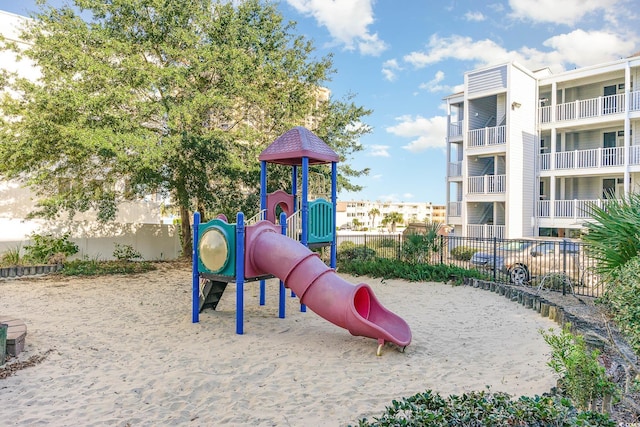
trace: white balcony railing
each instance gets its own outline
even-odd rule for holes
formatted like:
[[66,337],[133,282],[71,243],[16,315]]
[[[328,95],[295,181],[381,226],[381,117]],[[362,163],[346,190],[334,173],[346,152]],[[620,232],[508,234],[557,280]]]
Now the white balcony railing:
[[[625,93],[616,94],[583,100],[578,100],[560,104],[555,106],[555,121],[561,121],[574,120],[608,115],[612,114],[623,113],[626,111],[626,98]],[[551,106],[544,106],[539,108],[539,117],[540,123],[549,123],[553,120]],[[640,91],[635,91],[630,93],[630,111],[640,111]]]
[[[596,168],[616,166],[623,166],[625,161],[625,151],[624,147],[613,147],[605,148],[601,147],[594,149],[578,150],[553,153],[555,169],[575,169]],[[554,168],[551,162],[551,154],[545,153],[539,156],[539,160],[540,170],[550,170]],[[640,153],[635,147],[632,151],[633,158],[633,152]]]
[[591,207],[596,206],[601,208],[606,207],[607,200],[597,199],[575,199],[571,200],[556,200],[552,201],[546,200],[539,200],[537,206],[537,216],[540,218],[547,218],[570,219],[576,220],[581,219],[586,219],[590,218]]
[[467,237],[482,238],[492,238],[494,237],[502,239],[505,235],[505,225],[476,224],[467,224]]
[[640,165],[640,145],[635,145],[630,147],[629,162],[630,165]]
[[448,215],[451,217],[460,217],[462,213],[462,202],[456,201],[454,202],[449,202],[448,205]]
[[448,165],[448,176],[451,177],[458,177],[462,176],[462,162],[450,162]]
[[449,127],[449,136],[452,137],[458,137],[462,136],[463,122],[461,121],[456,121],[454,122],[450,122]]
[[468,193],[475,194],[482,194],[505,193],[506,187],[506,175],[483,175],[481,176],[476,176],[468,177]]
[[468,147],[478,147],[502,144],[506,144],[506,125],[501,125],[503,126],[489,127],[471,130],[468,133]]

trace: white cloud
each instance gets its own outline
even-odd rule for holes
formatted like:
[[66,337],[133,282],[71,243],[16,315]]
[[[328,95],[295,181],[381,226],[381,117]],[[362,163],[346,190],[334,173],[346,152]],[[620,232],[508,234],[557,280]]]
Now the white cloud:
[[405,199],[411,199],[415,197],[412,193],[405,193],[401,196]]
[[364,55],[377,56],[387,49],[386,43],[378,38],[377,33],[370,33],[369,27],[374,21],[372,4],[374,0],[329,1],[325,0],[286,0],[288,4],[304,15],[311,16],[322,26],[326,27],[333,39],[338,43],[343,44],[347,50],[357,50]]
[[382,72],[386,80],[393,81],[396,79],[396,75],[395,71],[402,70],[398,63],[397,59],[391,59],[384,62],[382,66]]
[[370,146],[369,147],[370,151],[369,156],[380,157],[390,157],[388,150],[390,147],[386,145],[372,145]]
[[430,118],[425,118],[418,115],[415,118],[411,116],[402,116],[397,118],[400,124],[386,128],[386,131],[400,137],[409,138],[414,138],[411,142],[402,148],[415,153],[426,150],[430,148],[442,148],[445,146],[446,128],[447,119],[443,116],[437,116]]
[[417,68],[422,68],[442,61],[446,59],[473,60],[483,63],[493,62],[497,58],[505,57],[508,53],[505,49],[491,40],[485,39],[486,40],[475,41],[470,37],[455,35],[449,37],[441,38],[436,35],[432,35],[429,40],[426,52],[420,52],[416,51],[402,57],[405,61]]
[[552,37],[543,42],[543,45],[554,49],[564,62],[570,64],[574,64],[579,67],[615,60],[629,55],[635,47],[636,42],[632,39],[624,38],[618,35],[602,31],[586,31],[579,29],[567,34],[563,34]]
[[518,19],[529,20],[537,22],[548,22],[573,26],[586,15],[601,11],[610,16],[609,11],[616,8],[616,4],[619,0],[564,0],[560,1],[556,0],[509,0],[509,4],[512,10],[511,16]]
[[470,37],[455,35],[449,37],[441,38],[436,35],[431,36],[425,51],[416,51],[404,56],[403,60],[417,68],[421,68],[450,59],[473,61],[477,67],[515,60],[532,69],[536,69],[549,66],[554,72],[562,71],[569,68],[586,66],[598,63],[606,62],[627,56],[632,53],[639,40],[637,35],[620,35],[603,31],[594,31],[576,30],[569,33],[556,35],[544,41],[543,45],[552,49],[546,53],[535,48],[523,47],[518,50],[507,50],[490,39],[474,40]]
[[486,18],[482,13],[477,11],[475,12],[468,11],[464,16],[467,21],[480,22],[485,20]]
[[419,84],[419,88],[422,89],[427,90],[432,93],[445,91],[447,92],[451,92],[451,87],[444,85],[438,84],[444,80],[445,75],[443,71],[437,71],[433,79],[426,83]]

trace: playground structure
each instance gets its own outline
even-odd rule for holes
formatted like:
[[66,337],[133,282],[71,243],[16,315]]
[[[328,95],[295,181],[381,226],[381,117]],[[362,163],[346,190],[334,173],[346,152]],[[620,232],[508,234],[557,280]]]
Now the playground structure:
[[[222,216],[201,224],[199,212],[194,213],[193,236],[192,279],[193,290],[192,322],[199,322],[199,312],[206,308],[215,309],[228,283],[236,282],[236,334],[244,334],[244,282],[260,280],[260,305],[265,305],[266,279],[276,277],[280,279],[279,300],[279,318],[285,318],[286,287],[300,299],[302,312],[308,307],[318,315],[355,335],[378,339],[377,355],[380,355],[385,342],[392,342],[403,349],[411,342],[411,332],[407,323],[400,317],[388,310],[378,301],[370,287],[363,283],[354,286],[336,274],[336,234],[337,164],[339,156],[315,134],[303,127],[296,127],[283,134],[260,154],[261,170],[261,211],[246,221],[243,212],[237,213],[235,225]],[[319,198],[309,202],[309,165],[331,164],[331,201]],[[292,166],[292,194],[280,190],[267,194],[267,163]],[[330,247],[330,267],[308,248]],[[297,192],[298,168],[301,168],[301,192],[300,201]]]

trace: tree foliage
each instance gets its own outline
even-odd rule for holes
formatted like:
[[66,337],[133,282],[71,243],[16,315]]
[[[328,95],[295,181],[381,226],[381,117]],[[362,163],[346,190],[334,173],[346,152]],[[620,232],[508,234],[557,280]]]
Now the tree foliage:
[[592,204],[588,212],[594,221],[585,223],[586,232],[581,239],[590,244],[588,246],[591,255],[596,259],[598,272],[606,276],[610,276],[619,268],[640,254],[640,193],[632,193],[622,198],[611,198],[606,200],[606,205],[602,207]]
[[[5,73],[1,81],[7,90],[0,101],[0,178],[21,180],[40,197],[34,215],[52,218],[92,210],[102,222],[113,220],[120,202],[151,194],[168,195],[180,212],[185,253],[190,245],[189,216],[197,208],[211,214],[223,212],[232,218],[239,209],[251,213],[258,210],[259,166],[257,155],[278,136],[313,115],[318,126],[312,130],[345,160],[361,147],[357,137],[371,130],[359,121],[370,112],[354,104],[350,99],[317,103],[317,91],[334,71],[331,56],[315,59],[313,43],[295,34],[295,23],[286,23],[274,4],[258,0],[235,2],[208,0],[183,1],[179,0],[75,0],[75,5],[58,8],[43,6],[21,35],[29,47],[22,52],[16,44],[4,42],[2,49],[12,49],[35,64],[41,76],[35,81]],[[348,177],[366,173],[342,165],[339,184],[342,188],[353,189]]]
[[394,233],[395,232],[397,223],[398,224],[402,224],[404,223],[404,219],[402,214],[396,211],[385,214],[382,220],[382,224],[386,226],[390,224],[391,225],[391,229]]

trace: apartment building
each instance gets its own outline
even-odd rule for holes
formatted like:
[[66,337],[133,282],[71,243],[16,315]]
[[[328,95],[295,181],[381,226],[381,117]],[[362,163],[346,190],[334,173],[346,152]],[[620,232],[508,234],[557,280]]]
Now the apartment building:
[[453,226],[454,234],[471,237],[487,237],[514,238],[538,236],[576,236],[589,218],[589,210],[592,205],[605,206],[607,200],[640,190],[640,61],[640,55],[556,74],[547,69],[532,71],[513,61],[467,72],[464,77],[464,91],[445,98],[448,109],[447,154],[447,224]]
[[[444,219],[445,205],[435,205],[430,202],[425,203],[395,202],[365,201],[337,201],[336,224],[338,228],[354,228],[354,218],[361,227],[370,230],[376,230],[382,226],[382,221],[386,215],[395,212],[401,214],[405,224],[396,224],[400,228],[411,222],[435,222],[444,223]],[[372,215],[377,210],[378,214]]]

